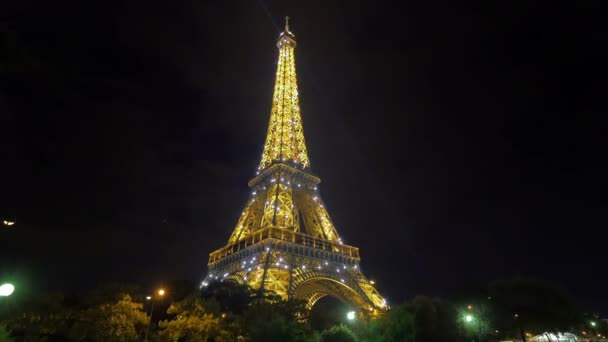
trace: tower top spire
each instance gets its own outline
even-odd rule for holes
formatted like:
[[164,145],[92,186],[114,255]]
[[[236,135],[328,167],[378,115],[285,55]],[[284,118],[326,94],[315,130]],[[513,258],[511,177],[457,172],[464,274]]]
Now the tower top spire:
[[285,17],[285,26],[284,30],[279,36],[278,43],[277,41],[277,45],[280,49],[283,45],[290,45],[294,48],[296,46],[295,35],[290,31],[289,26],[289,21],[290,17],[286,16]]
[[279,51],[276,76],[269,127],[259,168],[260,171],[276,163],[281,163],[298,167],[302,169],[308,169],[310,165],[303,132],[295,65],[294,50],[296,46],[295,35],[289,31],[288,17],[286,17],[285,30],[280,34],[277,44]]

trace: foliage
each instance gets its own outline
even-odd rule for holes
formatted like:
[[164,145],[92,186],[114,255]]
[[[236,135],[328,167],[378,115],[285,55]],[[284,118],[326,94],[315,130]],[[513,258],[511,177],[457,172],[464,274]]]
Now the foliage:
[[3,322],[12,332],[12,336],[29,341],[41,341],[45,340],[47,336],[61,335],[65,332],[69,318],[71,315],[70,311],[65,308],[63,304],[64,299],[62,295],[57,293],[41,294],[34,293],[27,296],[20,297],[12,306],[11,314],[4,316]]
[[492,319],[492,311],[487,303],[476,302],[475,304],[469,304],[458,308],[458,314],[457,321],[458,321],[461,334],[466,337],[476,339],[485,339],[492,334],[494,323]]
[[[162,330],[159,334],[161,340],[172,341],[206,341],[211,336],[218,335],[220,324],[220,318],[216,315],[209,313],[208,307],[209,303],[205,300],[199,297],[193,296],[189,296],[182,300],[174,303],[167,309],[168,314],[176,316],[171,320],[167,320],[159,322],[159,326]],[[212,302],[210,306],[215,307],[216,303]]]
[[282,342],[293,341],[291,342],[307,341],[306,334],[300,325],[296,321],[285,319],[287,318],[279,316],[277,317],[273,317],[269,320],[258,320],[253,326],[248,326],[246,330],[249,340],[255,342]]
[[323,331],[320,336],[322,342],[353,342],[360,341],[350,328],[343,324],[339,324],[331,327],[331,328]]
[[546,332],[553,332],[568,331],[574,325],[582,320],[579,311],[567,295],[561,290],[539,281],[523,278],[515,278],[510,280],[495,283],[490,286],[488,293],[491,299],[492,309],[495,313],[496,323],[503,325],[497,329],[516,331],[523,330],[538,334]]
[[201,296],[208,299],[213,298],[217,301],[222,312],[229,312],[238,315],[244,312],[252,301],[255,296],[255,294],[249,286],[235,283],[237,282],[228,281],[224,282],[214,282],[210,284],[201,292]]
[[308,329],[307,325],[303,322],[306,320],[308,312],[303,301],[285,301],[277,296],[270,295],[262,298],[258,298],[253,301],[244,313],[240,322],[241,329],[244,335],[249,337],[251,341],[305,341]]
[[406,305],[414,318],[415,341],[440,341],[449,340],[454,341],[460,338],[457,322],[457,314],[454,308],[451,304],[444,302],[437,298],[431,298],[423,296],[416,296],[410,304]]
[[130,295],[125,295],[115,303],[109,303],[97,305],[76,313],[75,322],[72,326],[69,332],[70,338],[76,340],[106,341],[110,340],[115,341],[135,341],[140,339],[148,325],[148,317],[142,310],[143,305],[132,301]]
[[378,317],[374,318],[367,323],[361,322],[357,332],[363,341],[376,342],[386,342],[399,341],[407,342],[414,341],[415,336],[414,317],[407,305],[394,305],[391,310]]
[[[168,307],[166,319],[160,321],[158,329],[151,325],[150,339],[161,341],[212,341],[216,342],[251,341],[353,341],[377,342],[402,341],[407,342],[485,340],[519,337],[523,330],[539,335],[545,332],[568,331],[607,334],[608,326],[595,315],[582,316],[566,295],[559,290],[542,283],[527,279],[518,278],[493,284],[486,290],[460,300],[455,305],[438,299],[420,296],[400,305],[395,305],[387,312],[377,317],[369,317],[366,312],[360,313],[358,319],[343,325],[345,311],[342,307],[331,314],[324,312],[315,318],[315,331],[309,323],[313,320],[303,301],[285,300],[273,293],[257,294],[248,287],[229,282],[211,284],[203,291],[175,301]],[[39,294],[33,291],[26,296],[14,298],[13,313],[0,316],[0,342],[11,337],[18,341],[141,341],[150,321],[143,309],[143,294],[136,294],[137,287],[113,284],[95,290],[82,297],[66,298],[59,294]],[[162,314],[162,308],[156,307],[155,316]],[[181,293],[185,294],[189,285],[185,284]],[[497,330],[501,331],[501,337],[493,333]],[[173,298],[179,298],[171,291]]]
[[0,324],[0,342],[11,342],[15,340],[9,335],[11,335],[11,331],[3,324]]

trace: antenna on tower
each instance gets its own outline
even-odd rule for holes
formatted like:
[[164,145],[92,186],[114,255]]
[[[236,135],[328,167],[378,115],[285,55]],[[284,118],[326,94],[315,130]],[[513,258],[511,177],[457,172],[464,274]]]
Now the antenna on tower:
[[285,16],[285,31],[289,32],[289,19],[291,19],[287,16]]

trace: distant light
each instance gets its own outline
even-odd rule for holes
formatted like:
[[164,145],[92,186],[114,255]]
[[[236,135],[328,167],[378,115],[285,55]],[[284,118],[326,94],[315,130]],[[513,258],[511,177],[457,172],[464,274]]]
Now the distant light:
[[374,280],[370,280],[370,284],[374,285],[375,283],[375,281]]
[[6,283],[0,286],[0,296],[4,296],[5,297],[9,296],[13,293],[15,289],[14,285],[13,285],[9,283]]
[[356,315],[354,311],[349,311],[347,314],[347,319],[352,321],[353,320],[356,318]]
[[146,300],[150,300],[153,298],[151,296],[147,296],[146,299]]
[[592,322],[594,321],[590,322],[591,326],[595,327],[596,326],[596,322]]
[[473,320],[473,316],[469,314],[470,315],[466,315],[465,317],[465,321],[467,322],[471,322]]
[[3,223],[5,226],[13,226],[15,223],[15,221],[12,221],[4,220]]
[[472,310],[473,306],[472,308],[472,305],[469,305],[467,306],[468,310]]
[[158,292],[159,295],[162,296],[165,294],[165,290],[163,289],[159,289]]

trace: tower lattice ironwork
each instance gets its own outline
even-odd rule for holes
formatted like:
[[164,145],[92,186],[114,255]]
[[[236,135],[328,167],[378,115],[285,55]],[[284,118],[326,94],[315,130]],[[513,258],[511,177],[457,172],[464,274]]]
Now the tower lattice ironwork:
[[320,179],[312,174],[304,137],[299,103],[294,54],[296,43],[294,35],[286,22],[285,30],[280,34],[277,44],[279,54],[269,127],[260,164],[255,177],[248,183],[252,193],[226,246],[211,253],[208,264],[208,273],[200,286],[207,286],[210,282],[232,280],[262,291],[272,291],[285,299],[296,298],[305,300],[310,309],[318,299],[329,295],[366,310],[375,311],[383,310],[387,307],[386,303],[360,269],[360,257],[358,248],[344,244],[332,222],[319,193]]

